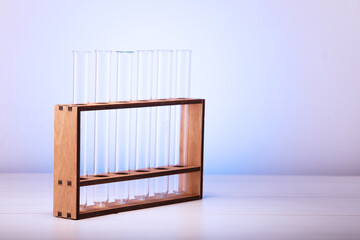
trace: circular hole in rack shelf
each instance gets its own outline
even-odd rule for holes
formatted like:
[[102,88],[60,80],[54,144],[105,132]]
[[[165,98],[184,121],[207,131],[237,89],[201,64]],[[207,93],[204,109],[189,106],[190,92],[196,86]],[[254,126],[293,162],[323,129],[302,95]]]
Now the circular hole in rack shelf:
[[104,174],[96,174],[98,175],[94,175],[94,177],[108,177],[108,175]]
[[127,172],[114,172],[114,174],[119,175],[127,175],[131,173]]
[[154,169],[158,170],[168,170],[168,168],[166,167],[159,167]]
[[141,169],[143,170],[135,170],[135,172],[149,172],[149,170]]
[[174,165],[174,167],[187,167],[184,165]]

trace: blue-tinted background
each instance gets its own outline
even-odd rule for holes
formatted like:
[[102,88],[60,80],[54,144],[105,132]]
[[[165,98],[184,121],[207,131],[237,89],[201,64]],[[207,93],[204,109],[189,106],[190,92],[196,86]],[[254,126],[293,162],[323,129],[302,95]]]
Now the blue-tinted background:
[[12,1],[0,0],[0,172],[53,172],[53,108],[55,104],[72,102],[72,50],[117,49],[165,49],[184,48],[193,50],[192,75],[192,96],[206,98],[205,163],[205,173],[216,174],[360,174],[360,0],[266,1],[90,1]]

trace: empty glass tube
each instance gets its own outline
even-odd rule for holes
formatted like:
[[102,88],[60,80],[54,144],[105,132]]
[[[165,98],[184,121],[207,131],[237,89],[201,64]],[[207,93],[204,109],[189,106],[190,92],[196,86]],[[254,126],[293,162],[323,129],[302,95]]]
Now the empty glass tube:
[[[155,167],[159,169],[167,169],[169,165],[170,141],[171,110],[171,106],[164,106],[156,108],[156,133],[155,156]],[[170,98],[171,96],[172,68],[173,52],[172,50],[157,50],[157,84],[156,99],[163,99]],[[169,187],[169,177],[167,176],[155,178],[154,187],[154,195],[161,198],[165,197],[168,193]]]
[[[130,159],[131,127],[131,109],[122,109],[116,111],[116,129],[115,152],[115,174],[128,174],[130,169]],[[133,63],[135,55],[135,51],[117,51],[117,96],[116,101],[128,101],[132,100],[132,91],[133,69],[134,64]],[[126,203],[129,199],[129,181],[117,182],[114,184],[115,188],[115,196],[114,198],[117,203]]]
[[[99,177],[105,176],[109,174],[109,123],[110,125],[109,111],[105,110],[96,111],[95,116],[95,145],[94,150],[95,154],[94,161],[94,174]],[[110,92],[111,70],[111,65],[112,51],[101,51],[97,50],[96,52],[95,61],[96,65],[95,70],[95,80],[96,84],[95,93],[95,102],[110,102]],[[109,200],[109,188],[108,184],[102,184],[98,185],[94,185],[94,204],[101,207],[105,206]]]
[[[187,155],[188,137],[189,105],[184,105],[180,106],[175,106],[175,140],[173,141],[174,145],[174,156],[172,156],[172,160],[175,166],[186,166],[188,162]],[[191,67],[191,50],[176,50],[176,98],[189,98],[190,96]],[[181,176],[174,176],[173,180],[174,185],[173,189],[174,193],[179,194],[186,192],[186,176],[179,175]]]
[[[135,168],[138,171],[148,171],[150,165],[150,161],[151,117],[151,108],[146,107],[137,109],[137,122],[136,145]],[[138,50],[137,53],[137,89],[138,87],[137,96],[137,100],[147,100],[152,98],[152,90],[153,68],[153,63],[154,51],[150,50]],[[136,199],[141,200],[145,200],[149,195],[149,179],[142,179],[140,180],[136,180],[135,183],[134,195]]]
[[[89,73],[89,61],[90,51],[73,51],[73,104],[88,103],[89,101],[88,93]],[[87,117],[87,112],[84,112],[81,116],[81,127],[80,134],[81,132],[80,141],[80,173],[81,177],[87,177],[88,173],[87,169],[88,159],[88,147],[89,143],[87,134],[88,130]],[[80,187],[80,208],[85,208],[87,204],[87,198],[86,187]]]

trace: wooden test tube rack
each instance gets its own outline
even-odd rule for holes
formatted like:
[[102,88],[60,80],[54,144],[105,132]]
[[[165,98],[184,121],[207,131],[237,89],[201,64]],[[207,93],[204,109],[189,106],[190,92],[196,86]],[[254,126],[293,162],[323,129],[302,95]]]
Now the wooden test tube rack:
[[[166,99],[118,102],[63,105],[55,105],[54,132],[54,185],[53,216],[71,219],[81,219],[114,213],[189,201],[202,199],[203,173],[203,153],[204,131],[204,121],[205,99],[176,98],[178,99]],[[173,105],[182,105],[181,128],[185,126],[183,123],[184,115],[184,109],[187,109],[189,118],[188,127],[187,162],[187,166],[181,166],[182,162],[177,166],[170,166],[166,169],[159,169],[153,168],[146,172],[142,172],[132,171],[128,174],[110,173],[108,176],[98,177],[91,175],[86,178],[80,178],[80,122],[81,112],[131,108],[153,107],[162,106],[170,106]],[[131,199],[128,203],[122,204],[110,203],[105,207],[101,207],[91,206],[81,210],[79,205],[80,197],[80,187],[100,184],[117,182],[173,175],[180,174],[180,177],[186,177],[186,193],[181,195],[169,194],[164,198],[150,197],[143,201]],[[180,152],[184,151],[184,146],[180,146]],[[185,104],[189,107],[184,108]]]

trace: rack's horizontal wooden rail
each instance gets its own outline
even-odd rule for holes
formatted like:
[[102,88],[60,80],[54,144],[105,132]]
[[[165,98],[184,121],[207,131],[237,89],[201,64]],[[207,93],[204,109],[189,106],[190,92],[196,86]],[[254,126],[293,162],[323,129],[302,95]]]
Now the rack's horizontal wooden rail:
[[122,172],[116,173],[112,173],[108,175],[102,175],[98,176],[94,175],[91,175],[84,179],[80,178],[80,186],[86,186],[100,184],[117,182],[121,181],[125,181],[157,177],[172,175],[185,173],[196,172],[201,170],[200,166],[183,166],[179,167],[175,166],[170,166],[166,169],[151,168],[145,171],[139,170],[140,171],[132,170],[127,173]]
[[205,100],[201,99],[179,98],[172,99],[160,99],[148,100],[126,101],[121,101],[101,103],[76,104],[70,104],[56,105],[62,110],[72,111],[72,108],[75,107],[80,111],[106,110],[118,109],[127,108],[136,108],[149,107],[166,106],[173,105],[196,104],[202,104]]
[[79,218],[80,219],[104,215],[117,213],[121,212],[141,209],[160,206],[196,200],[202,199],[199,195],[193,194],[175,195],[177,194],[168,194],[164,199],[153,197],[149,197],[146,201],[134,200],[136,199],[129,200],[129,202],[124,204],[112,203],[109,204],[105,207],[99,207],[93,206],[86,209],[80,211]]

